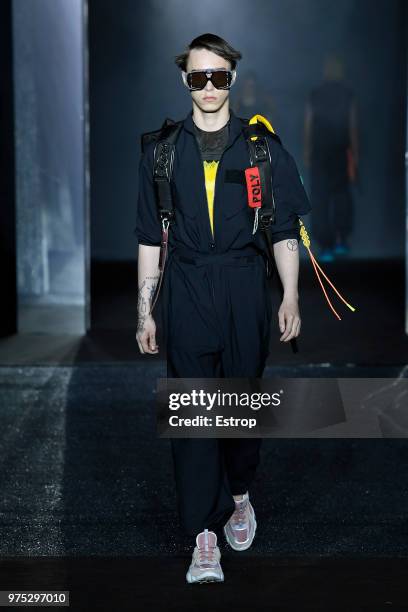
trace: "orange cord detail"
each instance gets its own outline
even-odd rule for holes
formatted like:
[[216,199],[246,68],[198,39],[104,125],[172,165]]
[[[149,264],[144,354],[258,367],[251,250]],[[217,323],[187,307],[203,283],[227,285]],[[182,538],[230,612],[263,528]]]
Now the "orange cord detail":
[[319,270],[334,290],[347,307],[354,312],[356,309],[347,302],[341,295],[334,285],[329,279],[320,266],[312,253],[310,249],[310,239],[308,235],[307,231],[301,219],[299,217],[299,222],[301,226],[300,231],[301,238],[303,243],[305,247],[308,251],[310,257],[317,277],[322,288],[323,292],[330,307],[337,318],[341,321],[341,318],[336,311],[332,305],[321,280],[319,274]]

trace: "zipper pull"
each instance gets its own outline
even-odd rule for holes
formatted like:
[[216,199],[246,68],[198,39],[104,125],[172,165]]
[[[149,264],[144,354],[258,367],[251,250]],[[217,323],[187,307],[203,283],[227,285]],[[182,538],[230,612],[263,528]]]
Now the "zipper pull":
[[258,226],[258,219],[259,207],[257,207],[255,211],[254,224],[252,233],[253,235],[256,233]]

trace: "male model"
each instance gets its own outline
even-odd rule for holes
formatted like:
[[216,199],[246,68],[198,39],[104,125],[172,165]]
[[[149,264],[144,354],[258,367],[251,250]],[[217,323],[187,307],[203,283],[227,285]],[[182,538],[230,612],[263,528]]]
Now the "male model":
[[[242,180],[244,170],[250,166],[247,144],[242,133],[242,123],[229,107],[229,90],[236,80],[236,63],[242,56],[224,40],[213,34],[205,34],[193,40],[185,52],[175,58],[184,84],[190,90],[193,108],[185,118],[177,140],[172,179],[176,214],[169,236],[170,253],[164,277],[164,293],[167,328],[167,377],[262,377],[269,348],[271,305],[266,274],[264,238],[259,231],[254,233],[254,211],[249,207],[246,187]],[[193,556],[186,578],[189,583],[224,580],[216,538],[223,532],[230,546],[239,552],[251,546],[256,530],[255,513],[248,494],[259,460],[260,438],[171,439],[180,520],[184,533],[196,539]],[[299,230],[298,215],[307,213],[311,208],[292,157],[271,134],[270,145],[276,214],[276,221],[270,228],[276,265],[285,292],[278,313],[280,340],[286,342],[299,335],[301,322],[298,308]],[[161,240],[161,228],[152,176],[154,146],[151,142],[144,152],[140,165],[140,185],[136,233],[138,237],[139,318],[136,336],[141,353],[157,353],[155,322],[149,309],[159,276],[158,264]]]

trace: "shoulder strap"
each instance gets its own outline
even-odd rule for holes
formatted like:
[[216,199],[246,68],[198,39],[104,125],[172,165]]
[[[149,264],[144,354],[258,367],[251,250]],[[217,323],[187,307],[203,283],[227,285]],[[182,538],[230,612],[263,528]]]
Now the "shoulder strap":
[[[256,210],[256,215],[254,227],[254,233],[259,225],[261,230],[266,230],[269,225],[275,223],[276,210],[273,191],[272,174],[272,164],[267,135],[273,138],[282,145],[280,138],[274,131],[270,131],[264,123],[251,123],[252,119],[241,119],[243,126],[242,130],[247,144],[251,167],[257,166],[259,173],[259,178],[261,189],[261,207]],[[272,202],[272,206],[268,206],[268,202]]]
[[253,137],[260,137],[268,135],[282,145],[282,141],[276,132],[268,129],[264,123],[255,123],[251,124],[249,123],[251,120],[247,118],[238,118],[241,120],[243,132],[246,139]]
[[175,151],[175,145],[183,123],[183,121],[176,122],[167,118],[163,124],[161,129],[152,133],[148,133],[156,143],[154,148],[153,159],[153,178],[156,191],[156,199],[161,223],[162,235],[158,268],[159,268],[159,277],[154,294],[152,298],[150,312],[152,312],[157,302],[163,279],[168,247],[168,233],[170,224],[174,216],[174,211],[171,180],[172,176]]
[[142,153],[144,153],[147,145],[152,142],[156,142],[166,133],[165,130],[170,126],[177,125],[177,123],[170,118],[166,118],[162,125],[161,129],[150,131],[151,132],[146,132],[141,135],[141,147]]
[[176,122],[166,119],[158,135],[153,156],[153,177],[156,188],[157,200],[161,221],[165,217],[170,221],[173,215],[173,207],[171,181],[172,176],[176,142],[182,126],[182,121]]

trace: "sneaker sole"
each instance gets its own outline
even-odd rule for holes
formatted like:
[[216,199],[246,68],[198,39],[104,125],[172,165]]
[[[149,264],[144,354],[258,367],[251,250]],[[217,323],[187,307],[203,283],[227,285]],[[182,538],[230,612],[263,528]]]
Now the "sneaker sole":
[[224,577],[223,572],[221,575],[210,572],[203,573],[200,577],[196,577],[191,575],[190,571],[188,571],[186,577],[188,583],[192,584],[196,584],[214,582],[224,582]]
[[252,538],[248,543],[238,544],[233,541],[230,540],[228,533],[226,529],[225,524],[223,528],[223,529],[225,537],[228,543],[234,550],[239,551],[247,550],[252,544],[255,537],[257,526],[256,520],[255,519],[254,524],[255,524],[254,531]]

